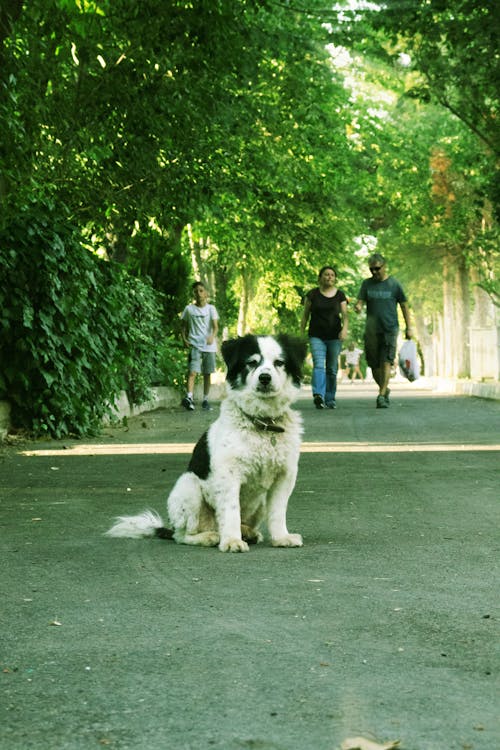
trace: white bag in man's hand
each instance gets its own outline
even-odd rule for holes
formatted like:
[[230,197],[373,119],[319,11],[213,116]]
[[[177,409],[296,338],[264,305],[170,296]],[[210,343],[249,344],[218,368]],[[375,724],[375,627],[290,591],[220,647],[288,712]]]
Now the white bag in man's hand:
[[411,382],[419,378],[420,374],[420,365],[418,357],[416,343],[412,340],[405,340],[402,345],[399,354],[399,367],[401,374]]

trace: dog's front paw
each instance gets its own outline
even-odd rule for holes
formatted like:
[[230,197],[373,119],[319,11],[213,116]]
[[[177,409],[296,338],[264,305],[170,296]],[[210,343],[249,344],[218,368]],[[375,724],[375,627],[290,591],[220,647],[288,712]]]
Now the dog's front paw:
[[222,540],[219,545],[219,550],[223,552],[249,552],[249,547],[247,543],[241,539],[233,538],[234,539],[230,539]]
[[303,546],[303,540],[301,534],[288,534],[280,538],[272,538],[272,546],[279,547],[298,547]]
[[241,534],[244,541],[246,541],[249,545],[256,544],[263,541],[263,536],[261,532],[245,524],[241,524]]

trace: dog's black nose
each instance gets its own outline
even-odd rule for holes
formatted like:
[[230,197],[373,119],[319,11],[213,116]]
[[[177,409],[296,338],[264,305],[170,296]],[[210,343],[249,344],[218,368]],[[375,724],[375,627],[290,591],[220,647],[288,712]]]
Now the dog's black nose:
[[263,385],[268,385],[271,381],[271,376],[270,374],[266,372],[262,372],[259,376],[259,382]]

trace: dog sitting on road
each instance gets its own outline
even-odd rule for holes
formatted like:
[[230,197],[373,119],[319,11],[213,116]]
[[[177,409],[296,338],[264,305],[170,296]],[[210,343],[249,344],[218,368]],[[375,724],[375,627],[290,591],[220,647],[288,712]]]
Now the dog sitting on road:
[[287,505],[296,481],[302,431],[300,414],[289,407],[298,394],[306,351],[305,342],[282,335],[276,337],[248,335],[222,343],[222,352],[227,368],[226,386],[227,394],[221,404],[220,415],[196,444],[187,471],[179,477],[168,498],[167,507],[171,528],[166,528],[158,513],[146,511],[139,515],[118,517],[107,535],[114,537],[140,537],[155,536],[174,539],[178,543],[207,546],[218,546],[222,552],[247,552],[250,544],[262,541],[261,525],[265,524],[273,547],[302,547],[302,535],[289,533],[286,522]]

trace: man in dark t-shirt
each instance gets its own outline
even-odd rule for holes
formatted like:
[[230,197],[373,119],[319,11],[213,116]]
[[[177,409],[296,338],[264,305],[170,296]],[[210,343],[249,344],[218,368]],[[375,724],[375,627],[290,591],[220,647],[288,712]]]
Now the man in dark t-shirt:
[[367,313],[365,332],[365,355],[379,389],[376,404],[378,408],[389,408],[389,391],[388,387],[391,371],[396,355],[396,348],[399,329],[397,305],[400,306],[406,325],[406,338],[409,339],[413,336],[407,299],[400,283],[387,273],[385,257],[375,252],[369,259],[369,266],[372,276],[362,282],[354,312],[360,313],[365,304]]

